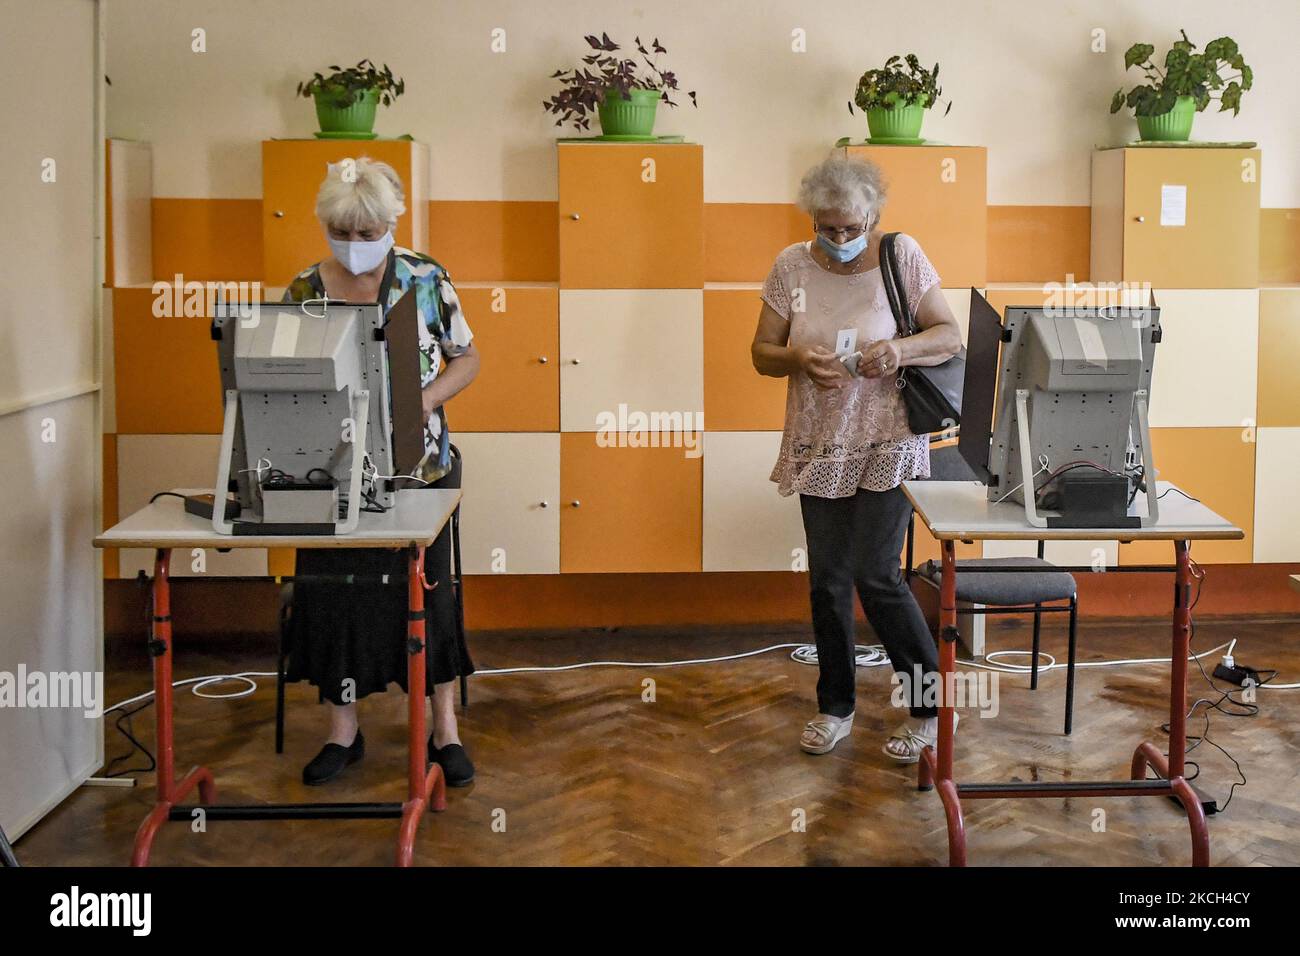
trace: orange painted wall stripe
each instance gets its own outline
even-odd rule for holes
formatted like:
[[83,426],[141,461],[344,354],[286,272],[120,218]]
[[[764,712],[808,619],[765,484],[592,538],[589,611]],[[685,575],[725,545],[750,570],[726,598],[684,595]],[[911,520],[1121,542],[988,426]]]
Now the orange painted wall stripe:
[[[447,267],[455,280],[481,282],[558,282],[558,203],[546,201],[434,201],[430,201],[430,253]],[[261,200],[153,199],[154,277],[167,278],[180,271],[188,280],[254,280],[261,269]],[[1089,206],[999,206],[988,206],[988,282],[1055,282],[1072,273],[1079,282],[1089,278]],[[781,248],[809,237],[808,219],[791,203],[704,203],[705,279],[709,282],[762,282]],[[1300,209],[1261,209],[1260,282],[1265,285],[1300,282]]]
[[811,227],[808,217],[792,204],[736,203],[706,203],[704,207],[704,249],[706,282],[761,282],[766,278],[778,253],[787,246],[810,237]]
[[1089,276],[1090,240],[1090,209],[1086,206],[990,206],[988,212],[988,280],[993,283],[1062,281],[1072,273],[1077,281],[1085,281]]
[[510,282],[557,281],[559,268],[557,216],[558,203],[545,201],[430,201],[429,206],[429,253],[448,269],[454,281]]
[[262,268],[261,200],[255,199],[184,199],[155,197],[152,202],[152,261],[154,278],[169,280],[178,272],[188,281],[254,281],[260,279]]

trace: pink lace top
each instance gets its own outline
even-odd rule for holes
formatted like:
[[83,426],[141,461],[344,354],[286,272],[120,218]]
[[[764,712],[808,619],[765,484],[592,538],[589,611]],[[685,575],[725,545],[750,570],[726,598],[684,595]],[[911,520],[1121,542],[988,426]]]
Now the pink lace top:
[[[848,497],[861,488],[876,491],[889,490],[907,479],[930,476],[928,436],[910,432],[904,402],[893,375],[876,378],[857,377],[840,389],[819,389],[802,370],[789,375],[784,432],[778,459],[771,476],[781,495],[802,494],[829,498]],[[813,259],[810,241],[791,245],[780,253],[762,289],[761,298],[790,323],[789,345],[821,345],[835,351],[838,332],[851,328],[857,330],[856,350],[864,349],[875,341],[896,336],[896,325],[886,297],[879,268],[855,275],[838,275],[827,270]],[[940,281],[936,271],[915,240],[903,233],[897,239],[898,258],[907,297],[914,314],[922,297]]]

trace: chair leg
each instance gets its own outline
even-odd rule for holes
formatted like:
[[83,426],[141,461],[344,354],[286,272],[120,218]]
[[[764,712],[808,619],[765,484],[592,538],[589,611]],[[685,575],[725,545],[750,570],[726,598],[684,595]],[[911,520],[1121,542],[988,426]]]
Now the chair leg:
[[[455,605],[457,634],[458,640],[462,645],[465,638],[462,578],[460,539],[460,509],[458,505],[451,518],[453,560],[452,583]],[[468,681],[465,673],[459,676],[459,688],[462,709],[468,709]]]
[[277,670],[275,733],[275,752],[281,755],[284,751],[285,697],[287,651],[286,624],[282,618],[280,630],[280,641]]
[[1072,730],[1072,714],[1073,710],[1076,654],[1077,620],[1077,595],[1072,595],[1070,605],[1069,622],[1066,695],[1064,729],[1065,735],[1070,735]]
[[1035,604],[1032,644],[1031,682],[1030,689],[1036,691],[1038,684],[1038,674],[1041,628],[1041,612],[1038,610],[1042,604]]

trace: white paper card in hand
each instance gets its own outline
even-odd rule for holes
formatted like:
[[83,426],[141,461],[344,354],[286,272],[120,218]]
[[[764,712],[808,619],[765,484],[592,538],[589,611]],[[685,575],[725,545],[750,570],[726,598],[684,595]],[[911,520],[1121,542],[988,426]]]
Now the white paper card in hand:
[[838,356],[842,357],[852,354],[856,347],[858,332],[857,328],[841,329],[837,334],[836,345],[835,351]]

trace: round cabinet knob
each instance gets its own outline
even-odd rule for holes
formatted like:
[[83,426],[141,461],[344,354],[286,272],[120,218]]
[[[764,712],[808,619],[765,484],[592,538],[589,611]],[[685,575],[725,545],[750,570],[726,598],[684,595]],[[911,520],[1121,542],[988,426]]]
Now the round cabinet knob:
[[581,501],[576,499],[571,502],[571,507],[576,508],[580,507]]
[[580,214],[575,212],[570,214],[570,219],[574,221],[580,221]]
[[539,507],[544,509],[549,507],[549,503],[545,500],[539,501]]
[[283,210],[276,210],[273,212],[273,216],[278,219],[284,218],[285,214]]
[[1138,215],[1140,216],[1134,217],[1136,218],[1136,222],[1140,223],[1144,223],[1146,221],[1144,216]]
[[580,364],[580,359],[576,358],[571,359],[571,364],[576,366]]
[[538,358],[539,363],[544,365],[548,363],[548,356],[542,356]]

